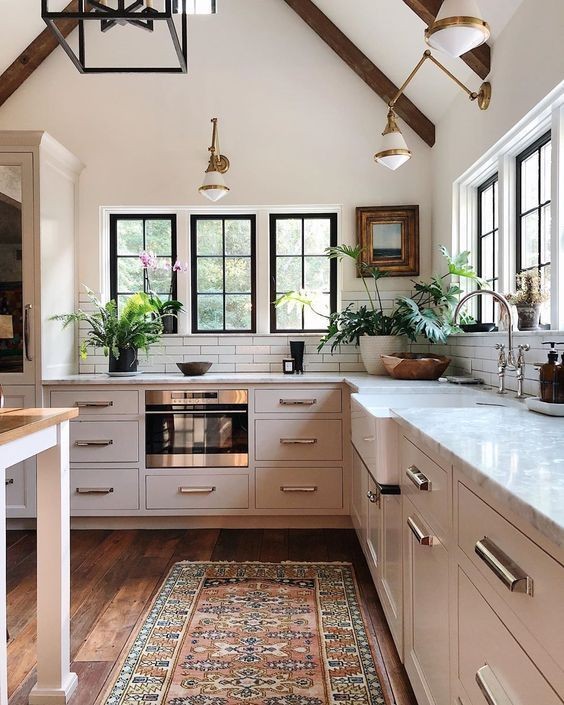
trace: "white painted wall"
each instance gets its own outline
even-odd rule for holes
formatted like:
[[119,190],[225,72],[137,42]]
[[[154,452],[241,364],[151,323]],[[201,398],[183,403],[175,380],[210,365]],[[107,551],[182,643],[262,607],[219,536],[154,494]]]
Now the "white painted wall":
[[[437,141],[432,151],[433,195],[432,221],[433,243],[444,243],[452,241],[452,184],[533,108],[543,98],[564,79],[564,3],[560,0],[524,0],[492,47],[492,70],[489,78],[493,90],[491,106],[483,113],[461,93],[437,126]],[[479,86],[479,80],[475,79],[472,85]]]
[[[219,15],[190,18],[189,75],[79,75],[59,48],[0,110],[0,129],[47,129],[87,165],[80,182],[79,281],[99,290],[100,280],[100,206],[200,206],[209,204],[196,193],[207,163],[207,148],[211,134],[210,117],[218,115],[222,150],[231,158],[232,167],[228,175],[232,191],[220,205],[245,206],[256,204],[343,204],[342,232],[345,242],[355,241],[354,206],[416,204],[421,205],[422,273],[428,275],[430,259],[431,150],[407,127],[404,132],[417,157],[395,174],[372,162],[385,121],[386,106],[281,0],[231,0],[221,3]],[[344,290],[361,290],[351,267],[345,272]],[[409,279],[389,279],[383,288],[399,290],[409,287]]]

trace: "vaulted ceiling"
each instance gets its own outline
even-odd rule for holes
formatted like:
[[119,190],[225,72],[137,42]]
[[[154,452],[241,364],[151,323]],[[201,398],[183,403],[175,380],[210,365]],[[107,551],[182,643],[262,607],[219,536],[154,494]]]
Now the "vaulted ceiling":
[[[423,33],[426,23],[413,9],[426,4],[440,6],[440,0],[375,0],[313,0],[318,9],[396,86],[400,85],[417,62],[425,48]],[[40,15],[41,0],[27,0],[15,3],[10,2],[10,11],[5,13],[0,30],[0,74],[4,71],[45,28]],[[433,124],[440,120],[459,90],[447,77],[430,64],[426,64],[406,91],[407,97]],[[489,22],[492,32],[493,78],[495,82],[495,40],[523,0],[480,0],[483,17]],[[441,56],[440,60],[463,81],[476,90],[482,80],[463,60]],[[68,0],[50,0],[50,8],[61,9],[67,5]],[[221,12],[221,4],[230,0],[218,0],[218,11]],[[313,32],[311,41],[320,41]],[[357,80],[351,69],[351,80]],[[285,0],[268,0],[268,2],[282,2]],[[290,6],[298,3],[286,0]],[[8,0],[0,0],[1,5]]]

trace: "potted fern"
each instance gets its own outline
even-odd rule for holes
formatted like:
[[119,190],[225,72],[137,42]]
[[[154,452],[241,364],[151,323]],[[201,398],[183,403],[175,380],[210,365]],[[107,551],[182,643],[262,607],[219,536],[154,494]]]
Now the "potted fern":
[[86,359],[89,347],[102,348],[104,355],[109,358],[109,376],[125,376],[137,374],[138,360],[138,351],[142,349],[148,353],[149,347],[160,339],[163,329],[161,317],[150,296],[142,291],[128,297],[120,313],[115,301],[111,300],[104,304],[87,288],[88,297],[95,310],[92,314],[79,309],[75,313],[57,315],[52,318],[62,322],[64,328],[73,323],[86,323],[89,329],[80,347],[81,358]]

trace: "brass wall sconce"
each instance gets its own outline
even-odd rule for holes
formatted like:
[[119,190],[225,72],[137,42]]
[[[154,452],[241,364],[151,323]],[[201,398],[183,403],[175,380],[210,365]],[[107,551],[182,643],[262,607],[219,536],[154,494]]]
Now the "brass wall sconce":
[[210,148],[209,146],[210,157],[203,184],[199,189],[200,194],[212,201],[217,201],[226,195],[230,189],[226,184],[223,175],[229,170],[230,164],[229,159],[220,152],[218,135],[217,118],[212,118],[212,140]]
[[388,104],[389,109],[387,117],[387,124],[382,134],[383,138],[380,150],[373,156],[376,162],[394,171],[411,158],[411,153],[397,123],[397,117],[394,111],[394,106],[425,61],[429,60],[439,68],[463,90],[468,94],[470,101],[476,101],[480,110],[486,110],[489,106],[491,98],[491,84],[487,82],[482,83],[478,92],[472,91],[457,78],[431,54],[430,50],[426,50],[418,63],[402,85],[396,94]]

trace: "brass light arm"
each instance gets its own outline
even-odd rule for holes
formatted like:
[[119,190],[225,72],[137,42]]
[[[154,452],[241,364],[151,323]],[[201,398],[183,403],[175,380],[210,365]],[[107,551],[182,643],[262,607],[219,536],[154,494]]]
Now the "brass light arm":
[[418,63],[401,86],[396,94],[389,103],[389,107],[393,109],[396,103],[419,70],[425,62],[428,59],[439,68],[459,86],[469,97],[472,101],[477,100],[480,109],[485,110],[489,105],[491,97],[491,86],[489,82],[483,82],[478,93],[472,91],[455,76],[442,64],[433,56],[430,50],[426,50]]
[[212,172],[217,171],[223,174],[229,169],[229,159],[220,153],[217,124],[218,120],[217,118],[212,118],[211,121],[213,126],[212,131],[212,137],[211,146],[207,149],[210,153],[210,159],[206,172]]

